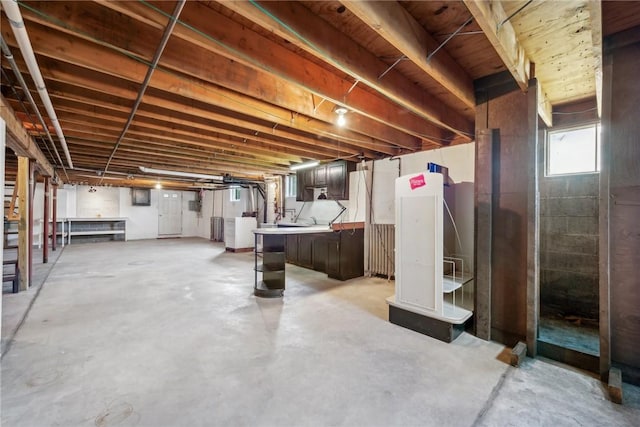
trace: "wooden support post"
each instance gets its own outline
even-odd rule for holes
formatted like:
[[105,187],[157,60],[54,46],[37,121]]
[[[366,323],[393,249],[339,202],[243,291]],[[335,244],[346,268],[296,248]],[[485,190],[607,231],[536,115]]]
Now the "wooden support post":
[[35,183],[35,162],[29,159],[29,173],[28,202],[28,214],[29,218],[28,225],[28,237],[29,251],[28,260],[29,266],[28,270],[29,286],[30,286],[32,278],[33,262],[33,217],[33,206]]
[[57,192],[58,186],[55,182],[52,186],[52,228],[51,232],[52,236],[52,244],[51,242],[52,251],[56,251],[57,239]]
[[491,313],[492,273],[491,269],[492,261],[492,227],[493,197],[493,167],[494,147],[499,141],[499,129],[481,129],[477,132],[475,177],[476,181],[475,196],[475,261],[474,265],[475,289],[475,332],[478,337],[487,340],[491,340]]
[[[4,199],[5,177],[5,148],[6,128],[6,124],[3,118],[0,116],[0,195],[3,201]],[[0,264],[5,265],[3,264],[4,260],[4,245],[0,245]],[[2,293],[0,293],[0,325],[2,321]],[[14,291],[15,289],[15,281],[14,283]]]
[[18,156],[18,169],[16,183],[18,187],[18,196],[19,212],[20,218],[18,224],[18,262],[21,270],[20,279],[20,291],[26,291],[30,285],[29,274],[30,266],[29,259],[31,248],[29,245],[29,225],[30,219],[28,206],[29,204],[29,159],[26,157]]
[[44,206],[42,232],[43,240],[44,240],[42,249],[43,263],[44,264],[48,263],[48,251],[49,243],[48,245],[49,227],[49,203],[50,181],[49,177],[44,177]]
[[529,160],[527,166],[528,170],[527,209],[527,278],[526,291],[527,297],[526,344],[525,348],[530,357],[536,357],[537,353],[538,324],[539,316],[540,253],[539,189],[538,176],[538,117],[537,113],[538,103],[538,90],[539,84],[536,79],[531,79],[529,83],[528,100],[529,121],[528,132],[528,156]]

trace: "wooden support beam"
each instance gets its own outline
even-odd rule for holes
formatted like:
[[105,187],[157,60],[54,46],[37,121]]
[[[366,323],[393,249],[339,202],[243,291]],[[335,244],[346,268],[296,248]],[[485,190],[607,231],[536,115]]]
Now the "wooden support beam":
[[[267,2],[224,1],[224,6],[295,44],[295,45],[346,73],[362,83],[374,89],[405,108],[424,118],[455,132],[451,127],[454,121],[465,122],[456,113],[440,102],[434,103],[434,97],[418,88],[405,76],[394,70],[387,72],[382,79],[378,77],[388,70],[389,66],[337,29],[327,23],[301,4],[296,2]],[[439,44],[396,2],[360,2],[342,1],[346,6],[375,31],[390,42],[443,87],[452,93],[468,107],[475,107],[472,81],[454,60],[444,52],[427,63],[427,47],[434,49]],[[407,31],[407,25],[411,26],[411,31]],[[469,139],[466,133],[460,134]],[[396,25],[400,20],[402,25]]]
[[30,162],[29,158],[18,155],[18,170],[16,182],[19,193],[18,203],[20,219],[18,223],[18,263],[20,270],[20,291],[26,291],[30,286],[30,264],[29,259],[32,248],[29,245],[29,225],[31,221],[29,214],[29,184]]
[[48,252],[49,244],[48,240],[49,232],[49,218],[50,184],[50,180],[48,177],[44,177],[44,200],[43,213],[42,234],[43,238],[42,247],[42,260],[43,264],[48,263]]
[[0,94],[0,116],[6,121],[7,142],[7,146],[13,150],[17,155],[34,159],[38,168],[43,175],[53,177],[56,175],[53,167],[46,158],[34,140],[29,135],[20,121],[16,117],[13,109],[6,98]]
[[[56,251],[57,241],[57,194],[58,184],[53,182],[52,189],[52,195],[51,199],[52,201],[52,226],[51,231],[52,239],[51,248],[52,246],[52,251]],[[64,236],[61,237],[64,239]]]
[[[251,152],[260,153],[262,149],[270,151],[279,158],[287,158],[283,154],[300,157],[328,159],[361,152],[368,157],[375,157],[375,153],[369,148],[354,149],[350,144],[318,145],[317,137],[299,133],[294,133],[286,126],[269,126],[261,121],[252,122],[246,119],[223,114],[207,108],[192,100],[189,105],[181,103],[172,93],[162,97],[150,90],[145,96],[145,102],[140,106],[136,117],[146,117],[162,120],[169,115],[180,124],[190,124],[196,127],[203,125],[208,129],[219,133],[220,143],[228,149],[231,139],[224,141],[224,135],[246,139],[250,142]],[[89,79],[78,82],[73,82],[73,76],[54,72],[55,81],[47,81],[52,99],[61,100],[71,100],[90,106],[97,106],[126,112],[124,105],[129,94],[125,88],[114,87],[110,94],[106,95],[101,91],[106,90],[99,80]],[[250,128],[252,132],[245,131]]]
[[6,216],[8,220],[12,221],[16,221],[20,219],[19,213],[17,212],[16,211],[16,202],[18,198],[18,191],[17,182],[13,185],[13,189],[11,199],[9,205],[8,212],[6,212]]
[[540,195],[539,189],[538,132],[538,117],[535,113],[539,94],[536,87],[540,83],[535,79],[530,79],[530,89],[527,94],[528,109],[530,113],[528,117],[528,136],[527,141],[528,161],[525,167],[528,178],[527,189],[527,237],[526,241],[527,275],[526,293],[527,305],[527,318],[526,349],[530,357],[537,357],[537,347],[540,309]]
[[590,27],[592,42],[592,50],[594,58],[594,69],[598,117],[602,117],[603,63],[602,28],[602,4],[601,0],[589,0],[587,3],[591,23]]
[[33,240],[34,222],[33,224],[34,216],[33,212],[35,189],[35,162],[29,159],[29,177],[28,200],[28,215],[29,219],[28,224],[28,241],[29,249],[28,260],[29,266],[28,271],[29,285],[30,287],[32,282],[33,262]]
[[475,103],[472,80],[458,64],[450,57],[446,51],[442,50],[428,60],[427,58],[440,44],[396,1],[379,2],[359,1],[340,1],[346,7],[373,30],[397,49],[444,88],[469,107],[475,107]]
[[[196,86],[217,85],[216,90],[225,93],[217,105],[233,106],[238,111],[289,126],[295,121],[314,128],[313,133],[345,141],[363,139],[364,135],[390,141],[396,145],[416,150],[420,144],[415,136],[430,128],[430,124],[368,92],[356,87],[349,96],[349,106],[363,115],[358,121],[350,120],[349,129],[339,129],[333,124],[336,115],[330,111],[314,111],[311,93],[341,102],[353,82],[342,79],[314,63],[292,55],[292,52],[207,8],[203,14],[190,12],[194,8],[204,7],[195,2],[190,2],[180,16],[185,21],[189,13],[200,20],[195,27],[204,32],[213,32],[210,36],[225,43],[216,43],[196,32],[177,25],[151,86],[190,97],[190,93],[179,90],[181,83],[188,83],[192,93]],[[33,20],[30,26],[29,35],[38,54],[55,55],[57,59],[92,69],[99,69],[138,83],[144,75],[145,65],[114,50],[116,39],[111,43],[110,36],[117,31],[97,33],[83,16],[73,15],[67,22],[67,28],[61,28],[26,11],[24,20]],[[165,16],[142,4],[128,2],[122,5],[106,1],[105,6],[131,16],[140,21],[167,24]],[[147,33],[149,29],[134,22],[138,29],[132,32],[130,27],[119,34],[127,34],[129,52],[145,59],[158,41],[134,36]],[[79,32],[94,36],[105,42],[102,47],[75,37]],[[272,62],[266,63],[255,55],[268,55]],[[10,34],[4,33],[10,46],[14,43]],[[75,29],[74,37],[59,31],[70,32],[69,28]],[[120,18],[114,19],[112,25],[118,25]],[[208,103],[215,102],[209,93]],[[314,122],[311,118],[322,121],[324,125]],[[297,120],[297,113],[305,116]],[[328,131],[328,135],[322,132],[322,127]]]
[[[342,147],[361,147],[351,149],[356,153],[374,148],[387,154],[398,153],[397,148],[390,144],[354,132],[338,129],[335,125],[322,122],[313,118],[295,114],[291,111],[261,101],[243,94],[247,91],[239,90],[238,92],[227,90],[219,86],[185,76],[178,76],[159,68],[149,86],[168,94],[178,95],[185,99],[190,99],[217,106],[222,106],[231,111],[259,118],[271,124],[305,132],[316,136],[314,143],[321,147],[337,147],[342,140]],[[100,53],[94,53],[100,60],[94,63],[90,60],[93,48],[86,46],[81,50],[85,53],[80,54],[72,49],[45,48],[44,45],[55,39],[52,32],[38,40],[42,49],[36,48],[41,55],[52,55],[52,59],[77,65],[82,62],[89,69],[108,74],[129,81],[137,81],[146,69],[143,64],[102,48]],[[120,63],[120,66],[111,68],[107,64]],[[31,30],[34,39],[40,34]],[[80,41],[72,44],[79,48]],[[275,96],[280,91],[276,90],[272,92]],[[58,63],[55,67],[59,68],[63,65]],[[236,71],[228,70],[232,75]],[[306,101],[311,105],[311,98]],[[400,135],[408,136],[395,131]]]
[[[4,204],[5,196],[5,167],[6,145],[6,124],[4,119],[0,116],[0,194]],[[4,264],[4,244],[0,246],[0,263]],[[0,293],[0,317],[2,314],[2,300],[3,296]],[[14,278],[13,287],[14,292],[15,290],[15,280]],[[0,325],[2,322],[1,316],[0,318]],[[4,356],[3,352],[0,357]],[[5,229],[3,223],[3,230]],[[4,230],[3,232],[3,238],[4,237]]]
[[[531,75],[531,63],[524,49],[519,42],[515,31],[506,14],[500,0],[463,0],[465,4],[484,33],[514,78],[521,90],[527,92],[530,78],[535,77]],[[552,127],[552,112],[551,105],[541,84],[539,82],[539,95],[537,111],[547,126]]]

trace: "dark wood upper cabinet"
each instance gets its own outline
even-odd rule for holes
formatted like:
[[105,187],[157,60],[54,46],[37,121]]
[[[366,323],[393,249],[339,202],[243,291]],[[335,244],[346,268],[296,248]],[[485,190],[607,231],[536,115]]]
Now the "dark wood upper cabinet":
[[328,199],[339,200],[347,200],[349,195],[349,173],[355,170],[356,164],[352,162],[342,161],[337,161],[313,168],[301,170],[297,172],[297,190],[296,201],[313,201],[313,188],[327,188],[326,194]]
[[314,169],[305,169],[297,171],[296,176],[297,185],[296,192],[296,201],[313,201],[313,189],[315,182],[315,176]]
[[317,167],[314,169],[314,174],[315,180],[314,182],[316,187],[325,187],[327,184],[327,172],[326,174],[327,167],[326,165],[322,165]]
[[339,161],[337,162],[333,162],[326,165],[327,197],[334,200],[347,200],[349,196],[349,173],[355,169],[355,163],[343,161]]

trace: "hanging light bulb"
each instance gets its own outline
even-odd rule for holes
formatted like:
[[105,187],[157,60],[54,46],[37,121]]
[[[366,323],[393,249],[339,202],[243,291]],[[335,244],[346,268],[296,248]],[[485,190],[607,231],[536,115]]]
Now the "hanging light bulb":
[[345,115],[348,111],[347,108],[343,107],[337,107],[333,110],[338,116],[337,121],[337,125],[343,127],[346,123]]
[[159,190],[160,189],[162,189],[162,186],[160,182],[158,181],[155,186],[155,188]]

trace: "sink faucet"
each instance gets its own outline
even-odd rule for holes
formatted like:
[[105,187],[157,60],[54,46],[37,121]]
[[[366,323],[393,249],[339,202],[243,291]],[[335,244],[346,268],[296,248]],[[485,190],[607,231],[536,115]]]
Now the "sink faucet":
[[309,217],[313,220],[314,225],[315,225],[319,224],[317,223],[317,219],[314,217],[313,216]]

